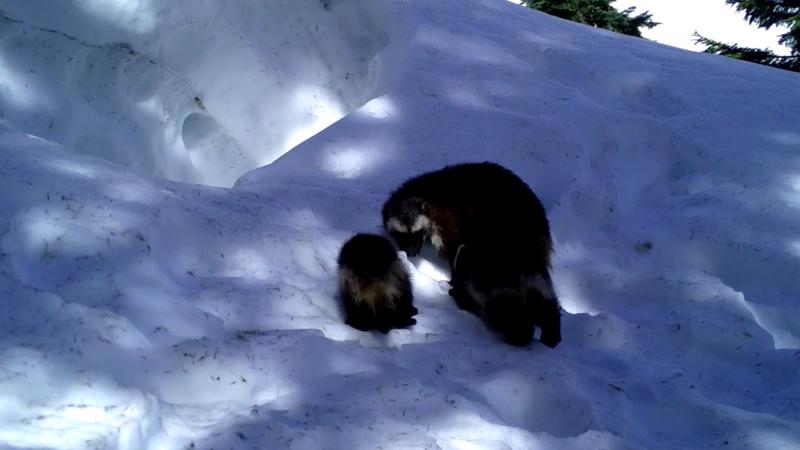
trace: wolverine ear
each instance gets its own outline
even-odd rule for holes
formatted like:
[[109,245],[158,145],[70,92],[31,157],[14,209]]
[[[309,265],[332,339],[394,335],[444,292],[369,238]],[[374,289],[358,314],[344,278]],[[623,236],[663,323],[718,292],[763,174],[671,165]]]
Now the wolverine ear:
[[429,205],[428,203],[423,201],[421,205],[421,210],[424,215],[429,215],[430,209]]

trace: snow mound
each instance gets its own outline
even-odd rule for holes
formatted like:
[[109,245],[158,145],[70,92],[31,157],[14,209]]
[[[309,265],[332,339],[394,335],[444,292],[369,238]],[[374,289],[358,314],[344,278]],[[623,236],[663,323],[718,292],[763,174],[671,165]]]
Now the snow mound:
[[382,75],[381,53],[390,45],[396,21],[396,4],[388,0],[329,1],[309,0],[284,0],[264,2],[215,0],[201,3],[185,0],[165,5],[151,1],[79,1],[54,3],[44,0],[3,3],[0,18],[0,117],[20,130],[58,142],[85,153],[115,161],[144,174],[180,181],[228,187],[244,172],[270,162],[376,95]]
[[[556,19],[498,0],[169,1],[73,0],[61,2],[3,2],[0,48],[2,116],[0,120],[0,448],[97,449],[479,449],[800,448],[800,208],[800,78],[796,74],[667,47]],[[489,159],[510,167],[540,195],[550,217],[555,240],[554,281],[563,305],[563,341],[557,348],[505,346],[477,317],[459,310],[448,295],[442,261],[429,252],[406,261],[413,278],[417,325],[385,334],[360,332],[345,325],[336,293],[336,255],[353,232],[380,230],[380,208],[388,193],[407,177],[451,163]],[[183,144],[225,151],[229,142],[251,157],[268,139],[263,129],[251,127],[269,95],[292,97],[269,84],[253,58],[267,47],[284,56],[285,87],[330,72],[308,72],[328,53],[282,41],[294,26],[286,18],[340,17],[319,36],[319,47],[345,41],[367,54],[362,105],[268,165],[246,172],[231,189],[176,182],[149,176],[142,152],[162,172],[202,178],[194,162],[185,164],[170,149],[193,161]],[[374,23],[388,41],[364,29],[348,23]],[[48,125],[46,105],[61,113]],[[169,121],[151,111],[172,110]]]

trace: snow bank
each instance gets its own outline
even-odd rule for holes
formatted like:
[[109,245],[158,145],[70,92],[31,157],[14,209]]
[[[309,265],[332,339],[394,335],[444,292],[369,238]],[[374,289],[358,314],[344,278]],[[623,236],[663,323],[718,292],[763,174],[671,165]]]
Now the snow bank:
[[[2,21],[2,113],[0,128],[0,444],[4,448],[200,449],[299,448],[365,449],[384,448],[795,448],[800,446],[800,331],[798,327],[800,188],[799,79],[796,74],[674,49],[555,19],[500,0],[329,1],[325,3],[249,2],[162,3],[74,1],[40,9],[41,3],[3,2],[1,10],[16,21]],[[431,254],[408,261],[414,280],[418,325],[383,336],[348,328],[335,298],[335,259],[340,246],[353,232],[379,230],[379,208],[389,191],[406,177],[450,162],[492,159],[512,168],[540,194],[551,218],[556,244],[554,279],[565,308],[562,343],[554,351],[536,344],[520,349],[505,345],[476,318],[457,309],[442,286],[441,261]],[[262,105],[274,85],[245,82],[258,77],[251,55],[265,56],[289,34],[289,22],[257,15],[282,6],[284,17],[337,17],[385,24],[389,41],[363,41],[378,65],[360,107],[267,166],[248,172],[230,189],[173,182],[148,176],[201,177],[198,164],[183,165],[152,136],[183,138],[182,122],[192,116],[190,130],[219,125],[221,140],[188,134],[219,151],[234,141],[240,150],[264,148],[265,131],[245,131],[256,115],[232,105]],[[81,44],[46,29],[57,29],[91,45],[79,73],[94,65],[101,72],[84,78],[27,68],[69,67]],[[143,98],[179,111],[169,122],[138,109]],[[287,87],[310,75],[304,66],[283,65]],[[307,48],[289,39],[287,59],[308,63]],[[331,45],[354,37],[331,26],[318,40]],[[227,32],[200,44],[204,24]],[[56,111],[52,132],[41,120],[48,104]],[[125,76],[123,65],[163,72]],[[161,173],[148,172],[138,154],[147,153]],[[114,126],[111,112],[125,108],[127,119]],[[118,130],[133,125],[144,131],[136,135]],[[369,21],[353,11],[372,11]],[[88,124],[105,131],[90,136]],[[99,147],[99,137],[118,140]]]
[[390,0],[328,1],[311,0],[174,2],[85,0],[54,3],[44,0],[4,3],[0,8],[0,115],[19,129],[122,164],[144,174],[180,181],[229,187],[246,170],[264,165],[375,96],[382,76],[381,54],[389,45],[396,26],[397,5]]

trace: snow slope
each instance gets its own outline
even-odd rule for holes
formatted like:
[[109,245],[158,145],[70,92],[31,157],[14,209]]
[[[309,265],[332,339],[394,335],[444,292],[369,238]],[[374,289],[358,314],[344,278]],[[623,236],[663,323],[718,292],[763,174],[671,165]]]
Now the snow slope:
[[107,158],[150,175],[181,181],[229,187],[242,173],[271,161],[369,99],[374,93],[381,68],[378,53],[386,46],[395,27],[396,3],[388,0],[353,0],[325,9],[319,0],[223,1],[136,1],[80,0],[54,3],[48,0],[14,1],[0,1],[0,19],[3,61],[0,67],[0,99],[6,119],[20,130],[60,142],[85,153]]
[[[0,2],[0,166],[0,449],[429,448],[458,449],[797,448],[800,443],[800,150],[800,78],[796,74],[663,46],[551,18],[502,0],[270,1],[179,2],[74,0],[44,9],[41,2]],[[535,343],[522,349],[506,346],[474,317],[455,308],[442,286],[441,262],[431,255],[411,260],[419,324],[382,336],[345,327],[335,296],[335,260],[340,244],[354,232],[379,229],[379,208],[388,192],[408,176],[449,163],[489,159],[506,164],[538,192],[548,210],[556,243],[554,277],[564,308],[562,344],[552,350]],[[314,135],[271,164],[245,173],[232,188],[187,184],[228,185],[245,171],[274,158],[310,133]],[[326,93],[307,96],[305,76]],[[320,35],[295,32],[301,19]],[[340,79],[347,73],[361,73],[351,85]]]

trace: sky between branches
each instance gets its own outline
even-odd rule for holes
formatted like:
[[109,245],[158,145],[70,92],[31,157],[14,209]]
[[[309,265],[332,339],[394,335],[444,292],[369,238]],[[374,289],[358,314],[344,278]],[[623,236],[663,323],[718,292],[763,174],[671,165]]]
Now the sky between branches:
[[693,42],[692,32],[697,31],[706,37],[723,42],[758,48],[768,48],[778,54],[789,54],[789,49],[778,44],[778,36],[783,32],[783,28],[774,27],[768,30],[760,29],[744,20],[744,12],[737,12],[733,6],[726,4],[725,0],[618,0],[613,4],[619,11],[631,6],[636,6],[638,12],[649,10],[653,15],[653,19],[661,24],[653,29],[641,31],[644,37],[666,44],[691,50],[702,51],[704,47]]

